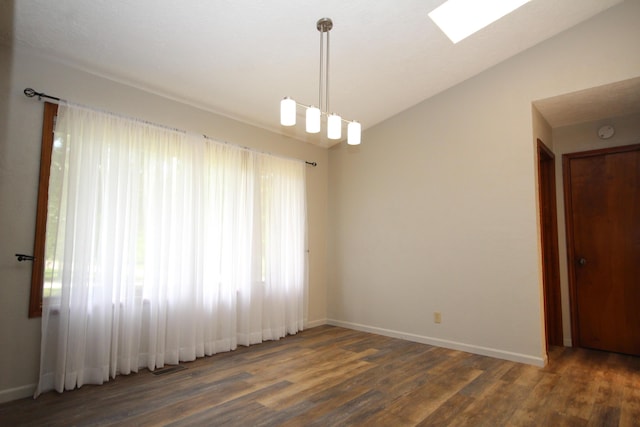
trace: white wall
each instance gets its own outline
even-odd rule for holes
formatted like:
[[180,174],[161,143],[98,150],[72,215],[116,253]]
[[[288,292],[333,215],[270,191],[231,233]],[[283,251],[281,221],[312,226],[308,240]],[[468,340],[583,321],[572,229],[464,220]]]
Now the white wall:
[[553,136],[552,129],[546,119],[539,111],[535,106],[532,106],[532,123],[534,139],[534,143],[537,144],[537,140],[541,140],[547,148],[552,149],[553,147]]
[[[17,262],[14,254],[20,252],[30,254],[33,247],[43,103],[22,95],[23,88],[29,87],[76,102],[178,128],[202,133],[221,140],[285,156],[317,162],[317,168],[307,167],[308,216],[310,257],[308,325],[324,324],[326,317],[326,306],[328,166],[328,154],[326,149],[317,147],[250,126],[93,75],[72,68],[25,52],[13,52],[7,47],[0,48],[0,210],[0,402],[32,394],[37,378],[39,366],[40,319],[27,319],[31,264]],[[278,109],[279,98],[274,100],[274,110]]]
[[[364,132],[362,145],[354,149],[342,145],[327,151],[58,64],[52,61],[0,48],[0,349],[0,401],[31,394],[38,374],[40,320],[27,318],[30,265],[16,262],[14,252],[31,252],[33,242],[42,104],[21,95],[27,86],[79,102],[287,156],[318,161],[319,167],[308,169],[310,264],[310,323],[322,323],[327,316],[335,323],[537,364],[544,360],[535,175],[535,156],[531,101],[639,76],[640,1],[630,0],[604,13]],[[433,324],[432,313],[442,311],[442,325]]]
[[[567,256],[563,174],[562,155],[568,153],[572,153],[635,144],[640,144],[640,114],[635,114],[622,117],[614,117],[596,121],[569,126],[554,128],[553,133],[556,174],[556,186],[558,217],[558,236],[563,324],[563,333],[565,345],[570,346],[572,341],[571,330]],[[603,124],[611,124],[617,129],[612,139],[602,140],[597,135],[597,131]]]
[[[342,145],[330,150],[330,261],[328,316],[332,323],[539,365],[545,361],[543,330],[539,236],[537,214],[535,137],[531,101],[639,76],[640,72],[640,25],[640,1],[628,1],[533,48],[364,132],[362,145],[354,149]],[[433,323],[434,311],[442,312],[442,324]]]

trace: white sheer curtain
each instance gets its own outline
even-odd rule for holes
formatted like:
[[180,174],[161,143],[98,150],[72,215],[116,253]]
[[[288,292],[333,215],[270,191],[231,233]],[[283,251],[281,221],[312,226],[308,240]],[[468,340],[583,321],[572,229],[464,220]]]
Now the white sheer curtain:
[[305,260],[306,218],[305,163],[259,153],[161,127],[76,106],[59,105],[50,180],[46,244],[45,295],[43,302],[40,380],[35,395],[53,389],[60,392],[87,384],[100,384],[119,374],[126,374],[144,367],[152,369],[235,348],[295,333],[303,328],[306,283]]

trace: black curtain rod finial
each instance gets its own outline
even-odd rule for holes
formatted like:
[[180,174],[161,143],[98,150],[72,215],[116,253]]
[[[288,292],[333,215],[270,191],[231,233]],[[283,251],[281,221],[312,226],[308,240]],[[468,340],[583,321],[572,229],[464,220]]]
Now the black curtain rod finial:
[[315,167],[317,166],[317,162],[313,162],[305,161],[305,163],[311,166]]
[[38,96],[38,100],[42,100],[42,98],[46,98],[58,101],[60,101],[60,98],[47,95],[44,93],[38,92],[31,88],[27,88],[23,91],[26,97],[32,98],[36,96]]

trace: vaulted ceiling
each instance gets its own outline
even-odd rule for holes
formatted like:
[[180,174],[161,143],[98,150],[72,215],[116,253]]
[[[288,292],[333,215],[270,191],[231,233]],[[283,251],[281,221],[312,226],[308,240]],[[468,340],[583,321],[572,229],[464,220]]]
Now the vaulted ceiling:
[[260,127],[323,146],[331,145],[324,136],[305,134],[302,124],[288,129],[279,125],[279,100],[287,95],[305,104],[318,104],[319,38],[315,21],[324,16],[332,18],[330,72],[331,109],[346,118],[359,120],[366,129],[444,90],[621,2],[617,0],[535,0],[454,46],[426,15],[444,0],[336,0],[314,1],[292,0],[160,0],[38,0],[20,1],[2,0],[0,10],[3,15],[0,41],[35,50],[87,71],[168,97]]

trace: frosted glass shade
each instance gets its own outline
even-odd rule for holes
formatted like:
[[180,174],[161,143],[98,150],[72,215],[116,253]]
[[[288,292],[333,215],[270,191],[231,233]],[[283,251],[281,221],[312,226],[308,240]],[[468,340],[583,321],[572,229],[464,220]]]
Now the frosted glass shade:
[[286,126],[292,126],[296,124],[296,102],[292,99],[287,97],[281,100],[281,125]]
[[321,111],[317,108],[312,106],[307,109],[306,114],[306,132],[311,133],[316,133],[320,132],[321,120]]
[[348,123],[347,136],[347,141],[348,145],[359,145],[361,142],[361,124],[356,121],[352,121]]
[[327,122],[327,137],[330,139],[341,139],[341,123],[342,121],[340,116],[336,114],[329,114]]

